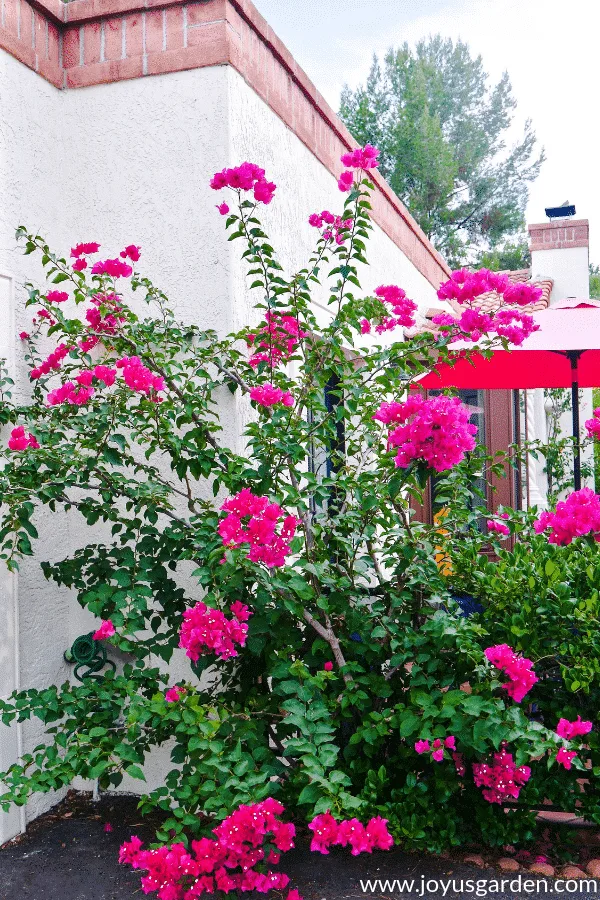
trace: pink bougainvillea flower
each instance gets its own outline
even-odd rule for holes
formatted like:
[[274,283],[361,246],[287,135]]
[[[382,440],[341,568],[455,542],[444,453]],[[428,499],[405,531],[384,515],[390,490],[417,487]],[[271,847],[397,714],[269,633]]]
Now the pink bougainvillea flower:
[[455,736],[449,736],[444,739],[444,746],[449,749],[454,750],[452,751],[456,750],[455,740]]
[[84,255],[92,254],[98,252],[101,245],[95,242],[90,242],[86,243],[80,243],[71,249],[71,258],[78,258]]
[[585,427],[590,437],[595,437],[597,440],[600,436],[600,408],[593,409],[593,417],[585,422]]
[[116,362],[116,368],[122,370],[124,382],[131,390],[145,394],[151,399],[155,399],[157,394],[165,390],[165,383],[163,377],[155,374],[143,364],[137,355],[129,357],[124,357]]
[[95,262],[91,270],[92,275],[108,275],[114,278],[125,277],[130,277],[133,271],[132,267],[118,258]]
[[339,191],[346,192],[350,191],[353,185],[354,181],[354,175],[352,171],[348,170],[341,173],[338,182]]
[[77,387],[74,382],[68,381],[57,389],[50,392],[47,396],[47,403],[51,406],[59,405],[65,403],[78,406],[86,405],[94,394],[94,389],[90,387]]
[[540,516],[534,523],[534,530],[539,534],[550,528],[549,543],[560,545],[568,545],[577,537],[589,534],[600,543],[600,497],[589,488],[584,488],[573,492],[563,501],[558,502],[554,512],[543,511]]
[[249,364],[255,369],[262,361],[273,367],[282,362],[286,362],[291,358],[298,346],[301,339],[307,336],[306,332],[302,331],[295,316],[281,313],[272,312],[268,310],[265,315],[266,324],[258,330],[258,334],[248,336],[248,345],[255,347],[255,351],[249,359]]
[[165,693],[165,698],[166,702],[170,703],[177,702],[186,692],[185,688],[176,685],[168,689]]
[[88,264],[84,257],[80,257],[73,263],[72,267],[74,271],[80,272],[86,269]]
[[377,148],[370,144],[367,144],[363,147],[355,148],[351,151],[343,154],[340,159],[343,165],[349,168],[361,169],[366,170],[372,169],[378,167],[378,162],[377,158],[380,152]]
[[371,323],[364,317],[360,322],[361,334],[369,334],[371,331]]
[[375,289],[374,294],[381,300],[382,304],[389,304],[393,317],[389,317],[393,323],[392,327],[399,325],[409,328],[415,326],[415,320],[414,315],[417,309],[417,304],[406,296],[406,292],[401,288],[395,285],[381,285]]
[[430,744],[428,740],[418,740],[414,746],[415,750],[418,754],[422,754],[430,750]]
[[459,777],[463,777],[466,773],[466,767],[464,763],[464,758],[461,753],[453,752],[452,757],[455,767],[456,772]]
[[572,767],[572,761],[578,754],[574,751],[569,751],[564,748],[559,748],[556,758],[557,763],[563,766],[566,770],[570,770]]
[[108,387],[112,386],[115,381],[117,373],[117,369],[104,365],[96,365],[93,370],[94,377],[103,382]]
[[30,380],[38,380],[43,375],[48,375],[52,371],[59,371],[62,361],[68,354],[72,348],[64,344],[59,344],[53,352],[43,361],[36,367],[30,371]]
[[504,672],[510,679],[508,683],[502,686],[516,703],[520,702],[538,680],[533,669],[532,661],[516,654],[508,645],[504,644],[487,648],[484,652],[486,657],[492,665]]
[[115,634],[115,628],[111,620],[102,620],[101,626],[93,635],[93,640],[103,640],[109,638]]
[[220,190],[227,187],[237,190],[248,191],[252,190],[256,201],[268,204],[272,201],[276,186],[273,182],[268,182],[265,176],[265,170],[253,163],[245,162],[239,166],[225,169],[215,174],[210,182],[211,189]]
[[432,751],[432,759],[437,762],[439,762],[443,761],[444,757],[444,750],[443,748],[439,748]]
[[458,398],[441,395],[426,399],[417,394],[411,394],[404,403],[384,403],[372,418],[385,424],[401,423],[388,434],[388,446],[399,448],[395,461],[396,466],[406,468],[414,461],[424,463],[436,472],[442,472],[460,463],[467,453],[474,449],[477,427],[469,423],[471,412]]
[[523,306],[537,302],[542,295],[542,290],[535,285],[526,283],[512,284],[506,275],[483,268],[472,272],[466,269],[454,270],[450,279],[440,285],[437,293],[439,298],[445,300],[454,300],[460,304],[471,304],[479,296],[494,291],[501,295],[505,303]]
[[13,451],[23,451],[30,447],[34,449],[38,449],[40,445],[34,435],[26,432],[24,426],[17,426],[12,431],[8,443],[8,448]]
[[387,829],[388,820],[378,816],[369,820],[365,828],[368,842],[372,849],[389,850],[393,845],[393,838],[389,833]]
[[250,398],[258,404],[266,407],[270,407],[279,404],[288,407],[293,406],[294,401],[291,393],[278,388],[271,384],[266,384],[251,388],[250,393]]
[[48,292],[45,296],[48,302],[60,303],[68,301],[68,295],[66,292],[55,290],[53,290]]
[[[495,520],[488,520],[486,524],[487,524],[488,531],[494,532],[506,536],[510,536],[510,530],[508,526],[502,522]],[[510,515],[506,514],[502,514],[501,518],[508,519]]]
[[320,213],[314,213],[310,215],[308,220],[310,225],[319,229],[325,224],[328,226],[322,233],[322,237],[326,240],[334,240],[337,245],[343,244],[347,236],[347,232],[352,228],[353,218],[342,219],[340,215],[335,215],[327,210],[324,210]]
[[326,814],[317,815],[308,826],[313,833],[313,837],[310,847],[311,851],[328,854],[331,846],[351,846],[352,855],[357,855],[363,852],[371,853],[373,849],[389,849],[393,844],[393,839],[387,829],[387,820],[378,816],[372,818],[365,827],[356,818],[339,822],[327,810]]
[[218,530],[224,545],[232,548],[246,544],[250,547],[247,558],[254,562],[261,562],[269,568],[285,565],[286,556],[291,552],[291,542],[295,534],[298,521],[294,516],[287,515],[278,504],[269,502],[268,498],[253,495],[248,489],[243,489],[238,495],[226,501],[221,508],[229,514],[220,522]]
[[89,370],[84,370],[75,377],[75,380],[77,383],[86,387],[90,387],[93,382],[93,371]]
[[137,262],[140,258],[141,252],[141,248],[138,246],[132,244],[125,247],[119,254],[122,259],[128,259],[133,262]]
[[24,341],[29,339],[30,337],[29,333],[23,331],[19,333],[19,336],[20,340]]
[[484,799],[491,803],[501,804],[508,800],[518,799],[521,788],[529,779],[531,775],[531,769],[527,766],[516,767],[512,755],[503,746],[499,752],[494,754],[492,763],[472,764],[475,785],[484,788],[482,792]]
[[593,724],[591,721],[582,721],[579,715],[576,720],[572,722],[564,718],[560,719],[555,732],[561,737],[567,740],[570,740],[578,736],[584,735],[588,733],[592,730]]
[[308,828],[313,832],[313,836],[310,847],[311,851],[315,852],[319,852],[325,855],[329,855],[329,847],[335,844],[337,840],[338,830],[338,825],[334,817],[328,812],[317,816],[309,823]]
[[230,209],[227,203],[223,202],[223,203],[217,205],[216,207],[220,214],[220,215],[224,216],[228,214],[230,210]]
[[[278,864],[281,852],[294,848],[295,825],[282,821],[279,817],[284,811],[283,806],[271,798],[261,802],[240,806],[217,826],[213,829],[214,839],[204,838],[191,841],[187,849],[181,842],[145,851],[139,838],[133,837],[120,848],[119,861],[146,872],[142,879],[142,890],[146,893],[157,892],[159,900],[195,900],[206,893],[259,892],[281,891],[289,885],[289,877],[283,873],[257,870],[257,864]],[[375,818],[364,830],[367,834],[367,849],[375,847],[388,848],[390,839],[386,826],[386,820]],[[296,890],[289,890],[286,900],[303,900]],[[357,840],[350,827],[347,831],[347,842],[356,846]]]
[[248,607],[238,601],[231,608],[232,618],[228,619],[222,611],[208,606],[200,600],[193,607],[186,610],[183,615],[183,620],[180,630],[180,647],[186,650],[186,655],[194,661],[209,653],[215,653],[220,659],[228,659],[238,655],[237,646],[244,648],[248,632],[247,620],[251,614]]
[[369,841],[365,827],[357,818],[347,820],[343,820],[339,824],[336,844],[344,847],[348,845],[351,847],[351,854],[356,856],[364,852],[372,852],[372,848]]
[[332,671],[333,669],[333,663],[330,661],[326,661],[328,662],[325,662],[323,667],[325,671]]

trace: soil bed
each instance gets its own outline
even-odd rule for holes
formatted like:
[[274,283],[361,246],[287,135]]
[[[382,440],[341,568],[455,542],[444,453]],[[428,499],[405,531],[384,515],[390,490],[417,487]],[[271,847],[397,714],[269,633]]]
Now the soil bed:
[[[118,846],[135,832],[144,842],[152,841],[155,823],[142,819],[136,809],[137,799],[129,797],[105,797],[95,804],[82,795],[70,795],[65,801],[30,826],[27,833],[4,846],[0,851],[0,900],[143,900],[139,873],[118,864]],[[472,898],[485,895],[476,891],[476,882],[489,884],[489,897],[508,898],[554,894],[554,879],[547,878],[547,890],[515,892],[508,887],[510,880],[520,878],[522,882],[542,877],[525,871],[507,872],[467,865],[454,858],[441,858],[395,850],[352,857],[347,850],[335,850],[328,857],[309,852],[307,837],[300,836],[297,850],[285,854],[281,866],[305,900],[360,900],[371,897],[380,900],[391,898]],[[362,891],[361,880],[414,880],[412,891],[378,885],[374,890]],[[577,900],[600,897],[600,882],[598,878],[598,892],[570,891],[564,895]],[[446,889],[423,886],[430,880],[451,885]],[[492,883],[505,879],[506,890],[496,890]],[[467,879],[474,883],[471,889],[466,886]],[[103,830],[108,823],[113,830]],[[276,893],[268,896],[280,900]]]

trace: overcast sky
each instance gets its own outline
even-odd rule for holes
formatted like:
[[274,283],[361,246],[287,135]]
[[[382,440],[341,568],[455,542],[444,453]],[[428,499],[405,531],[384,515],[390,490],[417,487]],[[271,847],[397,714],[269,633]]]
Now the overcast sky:
[[437,33],[467,42],[474,54],[481,54],[485,69],[495,81],[507,69],[518,104],[515,117],[521,122],[530,117],[547,158],[536,182],[531,186],[527,222],[545,221],[544,207],[568,201],[576,205],[577,217],[590,219],[590,254],[592,262],[600,264],[600,0],[254,0],[255,4],[333,108],[338,110],[340,91],[345,82],[353,88],[365,80],[374,51],[381,55],[387,48]]

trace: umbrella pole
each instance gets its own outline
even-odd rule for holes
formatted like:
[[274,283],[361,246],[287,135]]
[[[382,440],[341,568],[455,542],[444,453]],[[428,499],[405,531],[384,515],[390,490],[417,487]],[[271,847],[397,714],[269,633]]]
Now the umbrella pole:
[[581,351],[569,351],[568,354],[571,366],[572,384],[571,388],[572,398],[572,419],[573,427],[572,431],[574,440],[574,466],[573,470],[574,482],[574,489],[577,491],[581,489],[581,461],[580,438],[579,397],[578,370],[578,362]]

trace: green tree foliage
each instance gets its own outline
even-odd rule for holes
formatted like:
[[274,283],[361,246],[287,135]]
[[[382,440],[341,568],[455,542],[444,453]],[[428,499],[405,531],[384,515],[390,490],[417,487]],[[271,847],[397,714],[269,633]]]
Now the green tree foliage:
[[491,88],[480,56],[473,58],[467,44],[436,36],[418,43],[413,51],[407,44],[388,51],[381,63],[375,56],[366,84],[353,91],[346,87],[342,93],[340,115],[359,142],[373,142],[382,151],[381,171],[440,252],[453,264],[463,263],[483,248],[494,249],[523,228],[523,216],[528,196],[528,185],[536,178],[544,158],[543,150],[538,152],[531,122],[526,120],[521,138],[509,148],[507,138],[516,104],[507,72]]
[[600,299],[600,266],[591,264],[589,266],[589,297],[595,299]]

